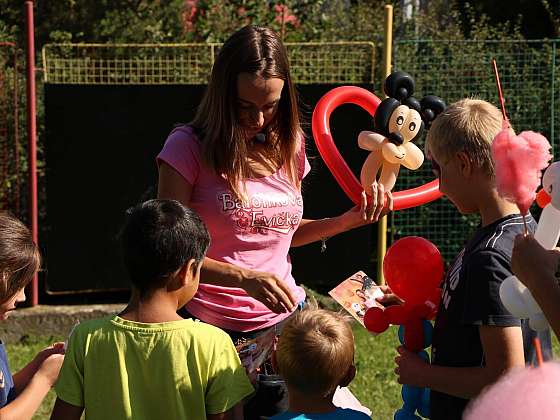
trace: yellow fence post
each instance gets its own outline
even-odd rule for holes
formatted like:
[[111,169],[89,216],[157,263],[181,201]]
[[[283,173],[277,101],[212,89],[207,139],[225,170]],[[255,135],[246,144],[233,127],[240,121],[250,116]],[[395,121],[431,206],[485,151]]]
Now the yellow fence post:
[[[387,76],[391,73],[392,62],[391,58],[392,54],[392,42],[393,20],[393,5],[385,5],[385,31],[384,38],[383,59],[382,84]],[[377,280],[378,284],[385,284],[385,280],[383,274],[383,262],[387,246],[387,216],[383,216],[378,222],[377,239]],[[383,92],[383,88],[381,86],[381,92]]]

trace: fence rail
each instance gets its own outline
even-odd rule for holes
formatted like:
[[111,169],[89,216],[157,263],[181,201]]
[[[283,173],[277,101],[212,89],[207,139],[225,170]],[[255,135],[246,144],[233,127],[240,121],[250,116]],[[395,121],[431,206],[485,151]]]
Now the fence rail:
[[18,83],[19,79],[17,49],[15,44],[8,42],[0,42],[0,211],[9,211],[20,218],[24,218],[21,209],[21,198],[22,185],[20,161],[21,146],[19,137],[20,117],[20,103]]
[[[134,84],[206,84],[214,61],[221,44],[203,43],[205,44],[46,44],[42,50],[42,57],[45,82],[55,84],[109,84],[113,85]],[[372,83],[374,79],[375,59],[375,44],[370,42],[330,42],[326,43],[286,43],[291,65],[292,76],[297,84],[324,83],[349,84]]]
[[[394,45],[394,67],[408,72],[413,75],[417,83],[416,95],[437,94],[450,103],[467,96],[476,96],[499,105],[490,59],[496,58],[503,85],[508,115],[517,131],[530,129],[544,133],[557,151],[560,114],[556,107],[559,101],[560,74],[557,70],[559,40],[454,41],[450,40],[397,40]],[[58,84],[205,84],[220,44],[47,44],[42,51],[45,82]],[[336,43],[286,43],[295,83],[317,83],[348,84],[371,83],[375,85],[376,45],[368,42],[340,42]],[[420,235],[432,240],[440,249],[448,261],[463,244],[464,239],[477,227],[477,217],[459,215],[451,204],[444,199],[418,208],[395,212],[392,217],[392,232],[395,238],[410,235]],[[434,178],[427,163],[418,171],[401,171],[396,190],[411,188]]]
[[[455,41],[399,40],[394,45],[394,63],[396,68],[407,71],[415,77],[417,95],[438,94],[449,104],[465,97],[475,96],[500,106],[491,63],[492,58],[496,58],[505,98],[506,111],[516,131],[531,130],[543,133],[550,141],[555,152],[558,146],[559,120],[560,115],[557,109],[560,81],[557,69],[558,40]],[[419,235],[431,240],[439,247],[448,261],[462,247],[463,242],[478,226],[478,217],[460,215],[448,201],[444,199],[424,206],[395,213],[393,217],[394,232],[396,237]],[[395,189],[402,189],[421,184],[434,178],[427,163],[419,171],[402,171]]]

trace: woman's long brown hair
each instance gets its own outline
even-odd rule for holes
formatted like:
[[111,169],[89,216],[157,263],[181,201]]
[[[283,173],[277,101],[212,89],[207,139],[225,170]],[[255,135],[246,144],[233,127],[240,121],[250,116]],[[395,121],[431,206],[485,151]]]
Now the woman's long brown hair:
[[278,78],[285,81],[275,116],[265,129],[269,151],[268,156],[277,167],[282,166],[286,169],[289,179],[296,187],[299,183],[297,154],[301,145],[302,133],[295,89],[290,76],[287,52],[279,37],[270,29],[260,27],[246,26],[235,33],[226,41],[220,50],[213,67],[208,87],[194,119],[191,124],[196,130],[202,142],[202,161],[217,173],[224,176],[231,190],[240,198],[244,197],[243,181],[251,176],[248,160],[248,145],[238,121],[237,84],[238,75],[244,72],[267,79]]

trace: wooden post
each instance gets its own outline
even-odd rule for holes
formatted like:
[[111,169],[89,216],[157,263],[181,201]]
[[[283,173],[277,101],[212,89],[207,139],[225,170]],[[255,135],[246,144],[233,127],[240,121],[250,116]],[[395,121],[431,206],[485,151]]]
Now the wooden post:
[[[392,64],[392,47],[393,17],[393,5],[385,5],[385,29],[384,40],[382,77],[381,86],[383,86],[384,81],[391,72]],[[378,284],[385,284],[385,280],[383,274],[383,262],[387,247],[387,216],[383,216],[378,222],[377,241],[377,280]],[[381,87],[381,91],[383,92],[383,87]]]

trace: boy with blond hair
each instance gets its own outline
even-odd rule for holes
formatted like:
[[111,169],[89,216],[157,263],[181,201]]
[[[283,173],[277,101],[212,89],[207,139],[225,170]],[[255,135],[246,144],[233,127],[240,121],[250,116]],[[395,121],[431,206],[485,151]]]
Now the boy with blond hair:
[[289,408],[287,412],[274,416],[270,420],[340,419],[363,420],[371,418],[360,411],[336,407],[333,403],[333,397],[338,386],[345,387],[353,380],[356,370],[354,364],[354,338],[350,326],[344,317],[340,314],[325,310],[307,309],[296,314],[285,326],[279,339],[277,350],[273,355],[273,364],[285,381],[288,389],[289,399]]
[[[462,214],[480,214],[481,226],[471,237],[452,263],[444,281],[441,302],[435,322],[432,349],[432,365],[400,346],[395,371],[399,377],[399,383],[431,388],[431,419],[460,420],[466,404],[486,386],[496,381],[503,372],[515,366],[523,366],[528,353],[531,333],[526,324],[510,314],[501,303],[499,289],[502,281],[511,275],[511,254],[515,237],[523,231],[523,221],[517,206],[499,196],[495,185],[494,165],[491,154],[491,143],[502,127],[502,115],[496,107],[485,101],[477,99],[463,99],[453,104],[434,120],[426,141],[426,151],[439,182],[440,190]],[[529,215],[527,221],[530,231],[535,231],[536,223]],[[545,338],[546,350],[550,350],[549,332]]]

